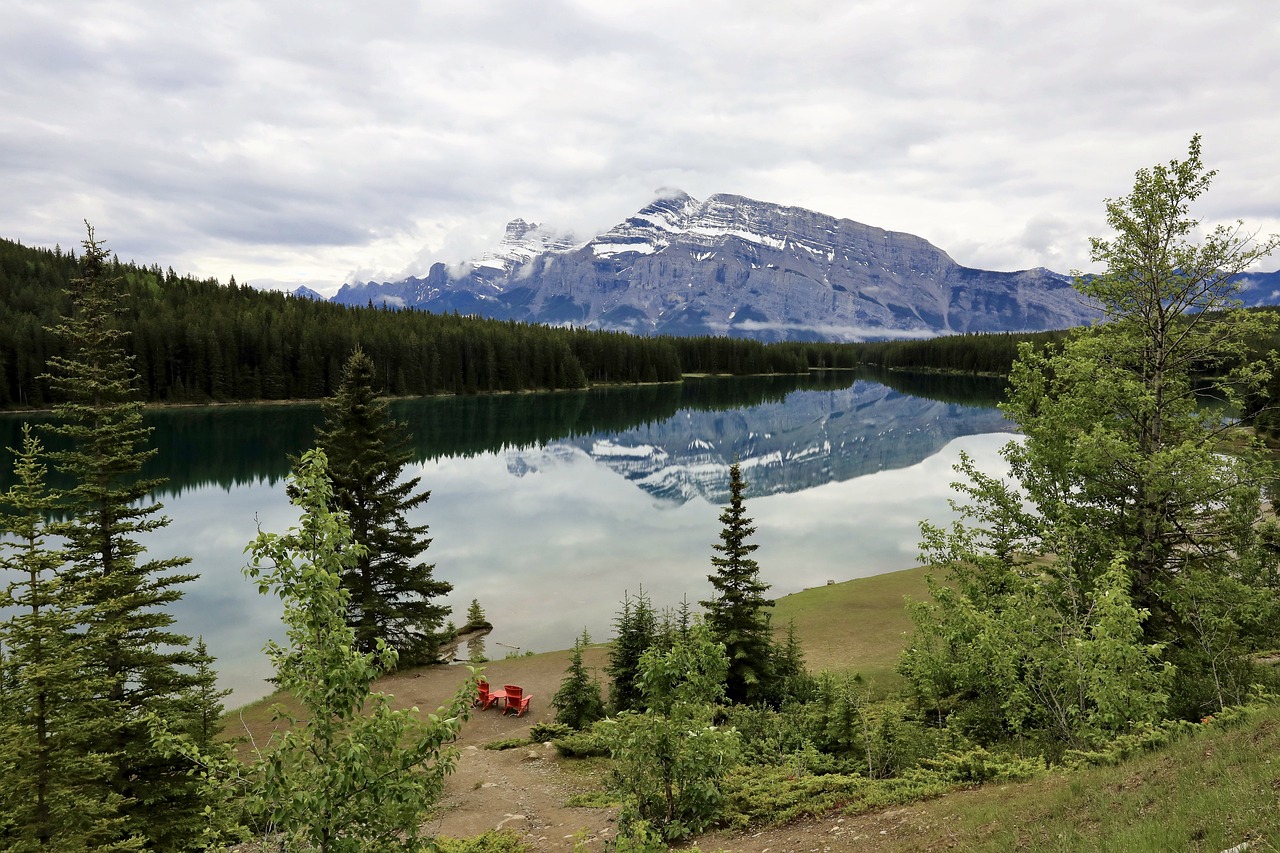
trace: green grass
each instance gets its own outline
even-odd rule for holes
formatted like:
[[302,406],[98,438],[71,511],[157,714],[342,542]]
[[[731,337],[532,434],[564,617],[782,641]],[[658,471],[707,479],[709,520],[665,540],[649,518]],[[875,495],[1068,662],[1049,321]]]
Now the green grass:
[[794,621],[798,638],[805,653],[807,667],[816,673],[823,670],[859,674],[881,689],[891,689],[900,685],[902,681],[893,669],[914,628],[904,602],[906,596],[920,601],[928,596],[925,580],[926,568],[922,567],[813,588],[777,599],[772,618],[775,629],[783,636],[789,622]]
[[1160,750],[1134,758],[1118,766],[1059,772],[1031,782],[1011,785],[993,785],[923,803],[893,845],[882,850],[978,850],[1067,851],[1222,851],[1248,841],[1250,853],[1280,850],[1280,809],[1276,800],[1280,782],[1280,708],[1273,707],[1230,729],[1211,725]]

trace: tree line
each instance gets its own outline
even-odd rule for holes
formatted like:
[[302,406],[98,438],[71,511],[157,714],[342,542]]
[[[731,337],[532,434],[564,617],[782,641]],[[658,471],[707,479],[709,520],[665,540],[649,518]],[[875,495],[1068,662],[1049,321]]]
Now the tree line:
[[[144,403],[186,403],[327,398],[336,390],[346,358],[358,344],[378,366],[380,388],[391,396],[576,389],[599,383],[677,382],[684,373],[748,374],[799,373],[815,368],[854,366],[853,351],[840,344],[802,343],[768,345],[748,339],[641,337],[622,333],[559,328],[390,308],[353,308],[240,285],[178,275],[173,270],[122,263],[114,256],[104,259],[106,273],[122,282],[121,302],[112,322],[128,334],[123,346],[133,361]],[[65,344],[48,330],[70,309],[69,285],[80,272],[76,253],[25,247],[13,241],[0,243],[0,409],[46,408],[54,399],[43,375],[48,360],[65,354]]]

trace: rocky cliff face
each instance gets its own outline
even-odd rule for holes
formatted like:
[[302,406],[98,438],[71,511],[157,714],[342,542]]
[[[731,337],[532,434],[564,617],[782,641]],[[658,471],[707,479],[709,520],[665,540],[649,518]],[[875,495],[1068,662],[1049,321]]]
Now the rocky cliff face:
[[411,278],[401,282],[344,286],[334,300],[347,304],[381,303],[536,322],[622,330],[639,334],[728,335],[766,339],[850,340],[987,331],[1017,331],[1067,327],[1088,322],[1095,314],[1079,302],[1068,277],[1042,269],[999,273],[962,267],[924,239],[802,209],[761,202],[734,195],[716,195],[702,202],[672,190],[602,235],[582,244],[520,219],[509,224],[502,247],[458,269],[436,264],[425,279]]

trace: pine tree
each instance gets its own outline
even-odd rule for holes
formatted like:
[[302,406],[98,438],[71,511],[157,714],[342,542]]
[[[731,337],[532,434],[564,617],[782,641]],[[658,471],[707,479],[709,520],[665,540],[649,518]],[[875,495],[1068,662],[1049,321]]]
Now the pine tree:
[[55,499],[45,487],[46,468],[38,461],[42,448],[25,425],[22,449],[14,449],[17,482],[0,500],[8,511],[0,515],[0,533],[7,535],[0,547],[0,566],[8,583],[0,594],[0,612],[10,613],[0,628],[0,767],[0,844],[6,851],[120,849],[136,848],[136,843],[114,844],[120,833],[119,796],[102,794],[110,767],[92,751],[94,738],[103,734],[89,679],[94,672],[86,666],[82,638],[77,635],[77,607],[69,586],[58,577],[64,555],[50,546],[46,517],[54,511]]
[[735,462],[730,469],[730,504],[722,511],[720,541],[712,546],[719,553],[710,559],[716,571],[707,577],[717,593],[714,598],[699,602],[706,610],[706,623],[714,639],[725,646],[729,664],[725,695],[733,703],[759,703],[768,697],[773,679],[772,665],[773,654],[768,611],[774,602],[763,597],[769,586],[760,580],[758,563],[750,556],[759,546],[746,540],[756,531],[751,519],[746,516],[744,496],[746,484],[742,478],[739,464]]
[[605,670],[612,680],[610,701],[614,711],[642,710],[644,706],[639,683],[640,672],[639,663],[641,657],[654,643],[657,637],[657,615],[642,586],[634,601],[629,595],[624,594],[623,606],[614,623],[616,636],[611,647],[609,662]]
[[191,686],[189,638],[169,630],[174,620],[165,608],[181,598],[180,586],[195,576],[173,573],[189,561],[185,558],[140,560],[145,548],[138,538],[169,523],[147,497],[161,482],[139,477],[142,465],[155,451],[144,448],[151,429],[143,425],[135,388],[137,378],[115,319],[120,309],[121,283],[108,275],[108,255],[89,227],[80,276],[71,283],[72,313],[52,330],[63,340],[66,354],[49,358],[47,380],[60,401],[53,409],[60,419],[49,429],[69,441],[69,449],[51,455],[58,468],[72,483],[62,507],[68,518],[53,527],[65,540],[66,566],[63,579],[83,609],[79,619],[86,656],[85,674],[104,685],[95,699],[103,736],[91,745],[93,753],[105,757],[111,768],[103,802],[120,802],[125,823],[121,838],[136,834],[155,850],[185,849],[205,806],[183,760],[167,760],[155,750],[143,718],[153,712],[181,727],[179,698]]
[[583,662],[583,650],[592,642],[586,629],[576,642],[571,657],[571,662],[557,692],[550,702],[557,710],[557,722],[565,723],[575,729],[582,729],[605,716],[600,684],[588,673]]
[[453,589],[451,584],[432,578],[433,565],[413,561],[428,548],[427,525],[411,525],[405,516],[428,501],[430,491],[415,492],[420,478],[402,479],[403,468],[411,459],[405,425],[390,418],[387,401],[375,395],[376,376],[373,361],[358,346],[346,363],[336,395],[325,403],[326,422],[318,431],[318,444],[329,459],[329,474],[338,508],[347,514],[355,541],[365,548],[360,558],[345,573],[342,580],[350,595],[346,618],[356,632],[358,649],[369,654],[381,638],[398,653],[401,666],[434,662],[439,647],[439,631],[450,609],[433,601]]

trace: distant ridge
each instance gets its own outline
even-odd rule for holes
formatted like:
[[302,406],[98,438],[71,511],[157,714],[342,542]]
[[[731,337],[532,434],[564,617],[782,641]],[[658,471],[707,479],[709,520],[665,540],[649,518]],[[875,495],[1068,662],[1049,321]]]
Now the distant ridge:
[[[654,201],[606,232],[585,242],[518,219],[510,223],[500,246],[476,260],[456,266],[434,265],[426,276],[393,282],[344,285],[333,300],[346,305],[376,304],[653,335],[724,335],[771,340],[868,340],[971,332],[1034,331],[1083,325],[1098,316],[1071,287],[1071,277],[1042,268],[1012,272],[996,272],[963,267],[925,239],[803,209],[719,193],[701,202],[678,190],[664,190]],[[1251,277],[1247,288],[1265,302],[1280,302],[1280,272]]]

